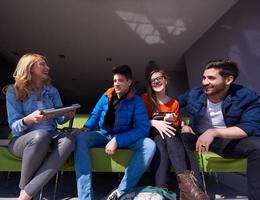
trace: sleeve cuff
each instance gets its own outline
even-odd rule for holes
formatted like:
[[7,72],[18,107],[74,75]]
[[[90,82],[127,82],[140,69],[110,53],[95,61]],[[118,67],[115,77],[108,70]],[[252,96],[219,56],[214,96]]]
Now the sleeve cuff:
[[27,127],[27,124],[25,124],[24,119],[23,117],[20,122],[21,128],[24,129]]

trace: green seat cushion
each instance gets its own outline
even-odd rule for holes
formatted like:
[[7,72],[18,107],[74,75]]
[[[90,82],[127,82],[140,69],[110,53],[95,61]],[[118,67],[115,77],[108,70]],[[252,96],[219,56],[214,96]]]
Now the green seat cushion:
[[78,114],[76,115],[75,115],[73,123],[73,128],[82,128],[85,123],[88,119],[90,115],[88,114]]
[[69,126],[70,121],[65,122],[67,123],[62,124],[58,124],[57,128],[59,129],[68,128]]
[[203,172],[246,172],[247,166],[247,159],[232,159],[224,158],[213,152],[209,152],[205,154],[202,154],[202,156],[199,156],[196,152],[198,160],[201,169],[204,168]]
[[[104,151],[104,148],[91,148],[91,156],[93,171],[96,172],[123,172],[128,165],[130,159],[132,158],[133,152],[127,149],[118,149],[115,155],[111,156],[107,155]],[[197,158],[201,169],[205,172],[245,172],[247,167],[247,159],[226,159],[212,152],[209,152],[200,156],[196,153]],[[9,153],[7,147],[0,147],[0,171],[20,171],[21,167],[21,160]],[[73,128],[82,128],[89,116],[88,114],[76,114],[73,121]],[[67,171],[74,171],[74,164],[72,159],[70,159],[62,166],[62,170]],[[64,124],[57,126],[60,128],[69,127],[69,121]],[[187,124],[189,119],[184,117],[182,120]]]
[[[134,153],[127,149],[118,149],[116,154],[112,156],[108,156],[104,151],[104,148],[92,148],[91,153],[92,167],[94,172],[123,172],[128,165],[129,161]],[[212,152],[208,152],[210,153],[205,154],[201,157],[196,153],[197,158],[201,169],[204,168],[204,172],[246,172],[247,164],[247,159],[226,159]],[[8,149],[5,147],[0,147],[0,171],[20,171],[21,167],[21,159],[18,158],[9,153]],[[63,165],[62,170],[67,171],[74,171],[74,163],[69,161]]]
[[[82,128],[85,123],[89,117],[91,115],[87,114],[76,114],[73,120],[73,126],[71,127],[76,128]],[[68,121],[65,123],[60,125],[59,123],[58,128],[60,129],[64,128],[69,127],[70,123],[70,121]]]
[[21,159],[18,158],[14,156],[8,151],[7,147],[0,147],[0,171],[20,171],[21,167]]
[[[132,158],[133,152],[127,149],[118,149],[115,155],[110,156],[105,153],[104,148],[92,148],[91,150],[91,154],[92,168],[93,172],[124,172],[125,169],[128,165],[130,159]],[[68,161],[67,163],[63,165],[62,170],[67,171],[72,171],[74,170],[73,161],[72,163]]]

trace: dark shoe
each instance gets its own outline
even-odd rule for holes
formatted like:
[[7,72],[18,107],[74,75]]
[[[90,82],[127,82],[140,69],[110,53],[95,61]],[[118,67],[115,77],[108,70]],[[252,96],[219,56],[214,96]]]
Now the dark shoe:
[[119,200],[119,195],[120,197],[118,190],[114,190],[107,198],[107,200]]
[[192,171],[186,171],[183,173],[177,174],[177,179],[180,191],[180,200],[210,200],[210,199],[209,195],[206,194],[199,188],[197,180],[194,175]]

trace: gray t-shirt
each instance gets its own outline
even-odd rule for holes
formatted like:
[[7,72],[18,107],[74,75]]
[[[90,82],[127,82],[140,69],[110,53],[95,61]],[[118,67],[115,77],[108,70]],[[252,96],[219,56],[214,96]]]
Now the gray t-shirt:
[[207,101],[207,109],[206,113],[199,122],[197,130],[200,133],[202,133],[211,128],[226,128],[221,107],[222,103],[222,101],[217,103],[212,103],[208,98]]

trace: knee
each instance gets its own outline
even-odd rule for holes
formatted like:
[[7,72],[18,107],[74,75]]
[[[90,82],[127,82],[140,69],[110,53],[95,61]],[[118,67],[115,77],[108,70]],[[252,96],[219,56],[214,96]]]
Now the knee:
[[259,155],[260,155],[260,139],[259,141],[260,138],[255,138],[257,139],[251,139],[249,145],[248,144],[249,148],[250,146],[251,152],[256,153]]
[[63,146],[71,152],[74,150],[75,146],[75,139],[74,135],[68,134],[66,134],[66,137],[65,135],[62,139],[61,137],[61,142],[62,146]]
[[76,147],[75,148],[76,150],[80,148],[80,149],[85,148],[83,149],[88,148],[89,133],[80,133],[76,135],[75,139],[75,143]]
[[154,141],[156,145],[156,154],[165,155],[165,153],[167,153],[166,137],[165,139],[161,139],[163,138],[159,135],[160,136],[156,136],[154,139]]
[[180,142],[185,149],[193,150],[195,149],[195,145],[196,141],[194,138],[194,135],[190,133],[182,133],[180,136],[180,137],[176,137],[177,140],[177,138],[181,141]]
[[156,149],[156,145],[154,141],[152,139],[148,138],[144,138],[143,145],[143,146],[145,150],[146,151],[152,154],[153,155],[155,153]]
[[48,147],[51,142],[51,136],[47,131],[43,130],[37,130],[30,133],[34,135],[33,136],[29,142],[30,145],[44,145],[45,143],[46,147],[47,145]]
[[156,135],[153,140],[154,140],[155,144],[158,146],[164,145],[165,143],[164,139],[160,136],[162,135]]
[[180,137],[179,137],[185,145],[185,143],[188,143],[189,139],[189,133],[184,133],[180,134]]
[[83,138],[83,135],[85,134],[82,133],[78,133],[75,138],[75,141],[78,146],[79,143],[80,145]]
[[26,142],[25,149],[27,150],[31,150],[35,152],[41,151],[42,152],[47,152],[49,150],[51,142],[51,136],[47,131],[43,130],[36,130],[31,132],[30,132],[28,136],[29,138]]

